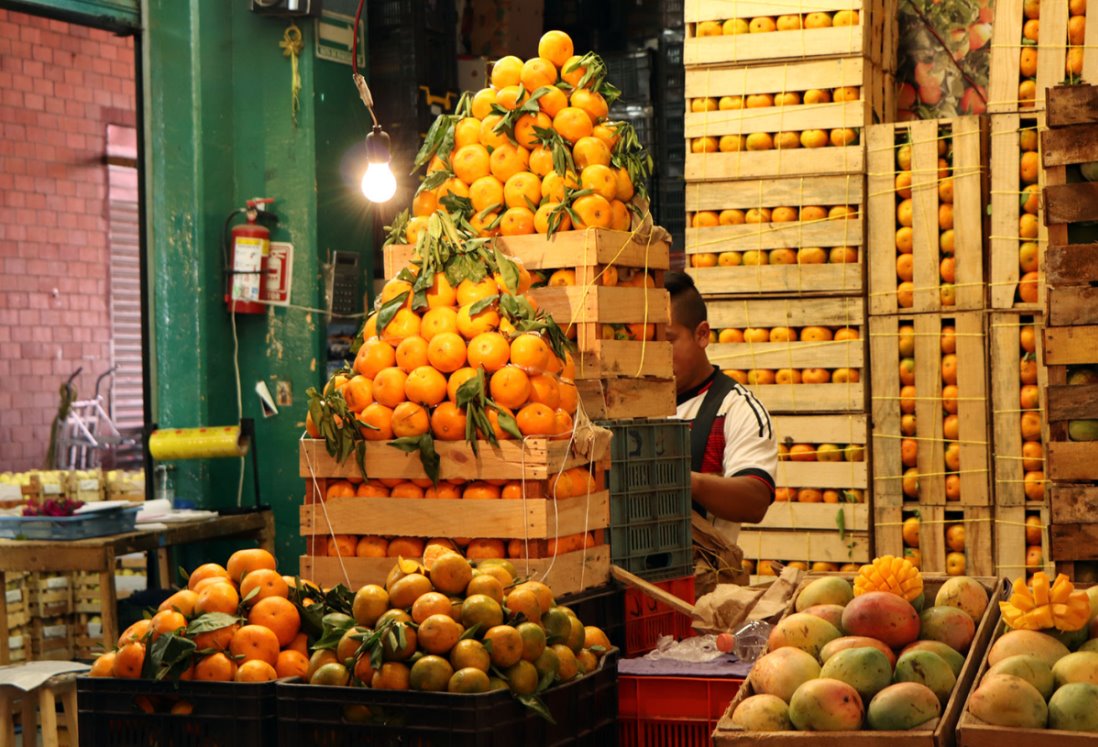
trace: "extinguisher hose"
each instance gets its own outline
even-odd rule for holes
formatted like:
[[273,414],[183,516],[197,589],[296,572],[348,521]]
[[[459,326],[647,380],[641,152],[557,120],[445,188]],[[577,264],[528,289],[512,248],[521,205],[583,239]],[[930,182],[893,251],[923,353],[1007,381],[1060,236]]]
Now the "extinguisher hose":
[[237,215],[246,214],[246,208],[237,208],[228,215],[225,221],[223,229],[222,238],[223,269],[224,283],[224,291],[227,296],[231,292],[232,282],[233,269],[231,265],[229,256],[231,244],[231,224]]

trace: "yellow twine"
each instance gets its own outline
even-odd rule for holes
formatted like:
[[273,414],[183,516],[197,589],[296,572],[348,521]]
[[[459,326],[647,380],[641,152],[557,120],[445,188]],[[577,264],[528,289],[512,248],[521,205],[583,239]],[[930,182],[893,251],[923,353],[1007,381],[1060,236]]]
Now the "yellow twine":
[[302,83],[299,71],[299,57],[304,49],[302,33],[296,23],[292,22],[285,30],[279,45],[285,57],[289,57],[291,61],[291,74],[292,120],[295,127],[297,126],[297,117],[300,107],[299,95],[302,87]]

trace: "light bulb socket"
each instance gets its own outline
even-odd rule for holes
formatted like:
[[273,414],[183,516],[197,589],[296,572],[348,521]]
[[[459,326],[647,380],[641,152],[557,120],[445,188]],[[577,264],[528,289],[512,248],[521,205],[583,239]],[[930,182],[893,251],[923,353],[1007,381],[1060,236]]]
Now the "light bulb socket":
[[390,136],[382,129],[380,125],[374,125],[373,129],[366,137],[366,146],[368,159],[369,163],[387,164],[391,161],[390,140]]

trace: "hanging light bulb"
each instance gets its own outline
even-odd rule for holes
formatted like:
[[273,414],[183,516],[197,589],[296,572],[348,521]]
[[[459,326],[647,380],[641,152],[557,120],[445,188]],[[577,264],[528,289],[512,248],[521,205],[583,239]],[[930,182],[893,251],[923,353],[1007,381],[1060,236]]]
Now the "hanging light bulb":
[[373,203],[385,203],[394,196],[397,186],[395,178],[390,167],[390,138],[379,125],[374,125],[373,131],[366,136],[366,145],[368,160],[368,167],[362,178],[361,187],[364,196]]

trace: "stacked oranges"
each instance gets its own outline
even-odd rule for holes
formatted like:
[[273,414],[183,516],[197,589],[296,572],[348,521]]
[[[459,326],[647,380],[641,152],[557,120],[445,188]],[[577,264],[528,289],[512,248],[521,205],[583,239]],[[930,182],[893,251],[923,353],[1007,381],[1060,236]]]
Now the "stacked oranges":
[[[1021,47],[1019,54],[1019,71],[1018,104],[1021,109],[1032,109],[1036,104],[1038,59],[1039,50],[1040,0],[1023,0],[1023,19]],[[1068,0],[1069,15],[1065,39],[1058,40],[1060,44],[1066,44],[1066,53],[1063,81],[1072,84],[1079,83],[1082,72],[1085,44],[1086,0]],[[1050,80],[1050,85],[1059,82]]]
[[[770,343],[788,343],[803,342],[817,345],[859,339],[861,334],[857,328],[850,327],[808,326],[801,328],[784,327],[766,328],[725,328],[711,332],[711,342],[732,345],[744,344],[744,353],[734,352],[730,353],[714,351],[713,356],[718,363],[723,360],[751,361],[751,345]],[[852,384],[860,381],[860,370],[852,367],[837,368],[725,369],[725,373],[742,384],[755,386],[779,384]]]
[[812,12],[804,14],[788,14],[775,17],[766,16],[733,18],[721,21],[715,20],[698,22],[694,28],[694,37],[700,37],[765,33],[856,26],[860,23],[858,10],[841,10],[834,12]]
[[[794,229],[793,223],[808,224],[824,221],[855,220],[859,218],[858,207],[849,205],[821,206],[814,205],[799,208],[793,206],[761,207],[744,210],[733,208],[717,211],[698,211],[687,216],[692,228],[745,225],[758,225],[757,233],[760,237],[766,232]],[[691,266],[698,268],[721,266],[742,266],[806,264],[846,264],[858,262],[860,253],[857,246],[837,246],[828,248],[807,246],[799,248],[777,248],[769,250],[729,250],[718,252],[701,252],[690,255]],[[707,242],[703,239],[699,242],[703,245]]]
[[630,205],[635,196],[644,196],[651,163],[630,124],[611,121],[608,109],[619,93],[605,81],[606,66],[596,54],[575,55],[572,39],[562,31],[548,31],[539,39],[538,56],[525,61],[515,56],[504,56],[493,65],[489,86],[460,101],[457,115],[444,115],[431,130],[416,162],[427,165],[427,176],[414,198],[411,216],[394,231],[404,242],[415,244],[430,215],[441,208],[462,215],[476,236],[544,234],[595,227],[629,230],[631,223]]
[[[778,460],[784,462],[813,463],[836,463],[840,462],[857,463],[865,461],[865,444],[805,443],[790,443],[778,442]],[[789,487],[777,487],[775,493],[775,501],[811,503],[865,503],[864,490],[851,488],[829,488],[825,489],[806,487],[795,488]]]
[[[967,565],[967,561],[965,553],[966,543],[965,527],[963,522],[951,522],[947,520],[944,527],[944,539],[947,552],[945,558],[947,575],[956,576],[964,575]],[[904,549],[904,557],[917,568],[922,568],[922,558],[920,544],[920,534],[922,527],[922,520],[917,513],[908,516],[904,519],[901,530]]]
[[[98,656],[89,674],[94,677],[138,678],[155,674],[157,667],[171,663],[146,661],[153,644],[164,635],[174,635],[193,643],[185,657],[174,663],[173,670],[180,680],[211,681],[265,682],[281,677],[304,676],[309,666],[308,636],[301,630],[301,610],[289,599],[298,582],[292,577],[278,574],[274,556],[262,548],[236,551],[224,566],[212,562],[199,566],[190,574],[187,587],[166,599],[151,618],[138,621],[122,632],[115,649]],[[185,701],[173,706],[173,713],[187,713]]]
[[1016,300],[1025,303],[1037,303],[1039,299],[1039,286],[1042,280],[1039,273],[1040,253],[1038,236],[1039,232],[1040,187],[1038,183],[1041,168],[1036,125],[1019,129],[1019,176],[1021,187],[1021,211],[1019,217],[1019,281]]

